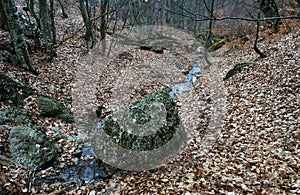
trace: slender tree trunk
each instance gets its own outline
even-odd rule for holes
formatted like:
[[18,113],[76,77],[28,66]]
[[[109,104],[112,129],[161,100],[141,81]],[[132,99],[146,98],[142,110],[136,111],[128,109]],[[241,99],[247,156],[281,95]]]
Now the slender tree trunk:
[[92,25],[90,16],[88,12],[89,12],[89,9],[88,0],[79,0],[79,7],[86,29],[86,31],[84,37],[87,41],[92,41],[92,47],[94,43],[93,37],[94,37],[92,29]]
[[210,16],[209,25],[208,34],[205,46],[208,47],[212,44],[213,37],[212,32],[213,19],[214,15],[214,0],[211,0],[210,11],[209,9]]
[[101,40],[105,39],[106,33],[106,29],[107,25],[106,16],[108,4],[108,0],[103,0],[101,4],[101,21],[100,28]]
[[50,0],[50,23],[52,38],[51,49],[49,59],[49,61],[52,61],[53,57],[55,57],[57,55],[55,50],[54,47],[56,43],[56,34],[55,19],[55,15],[54,4],[53,0]]
[[50,21],[51,20],[50,24],[52,35],[52,44],[54,45],[56,42],[56,34],[55,19],[55,15],[54,4],[53,0],[50,0],[50,19],[51,17]]
[[298,4],[298,9],[297,16],[300,17],[300,0],[297,0]]
[[[279,11],[276,3],[275,0],[261,0],[259,5],[265,17],[280,17]],[[269,22],[270,24],[271,22],[271,27],[276,34],[279,30],[280,19],[277,19]]]
[[40,14],[40,19],[42,38],[42,46],[47,50],[45,51],[50,51],[51,49],[52,40],[53,38],[51,32],[52,32],[51,27],[51,20],[49,6],[47,0],[39,0],[39,7],[40,11],[39,16]]
[[32,64],[27,46],[23,32],[20,22],[19,17],[16,6],[14,0],[1,0],[0,3],[0,7],[1,11],[0,13],[5,14],[1,17],[3,17],[5,22],[8,27],[17,57],[18,60],[21,65],[24,69],[36,74],[36,70]]
[[62,12],[64,18],[68,18],[68,15],[66,11],[65,10],[64,5],[62,1],[63,0],[58,0],[59,4],[61,8]]
[[254,44],[254,48],[255,52],[259,54],[260,58],[264,58],[267,57],[265,53],[260,50],[257,45],[258,43],[259,36],[260,26],[260,20],[259,20],[261,17],[261,11],[259,8],[258,13],[258,18],[256,32],[256,36]]
[[31,15],[35,19],[37,26],[37,27],[34,34],[35,38],[34,36],[35,49],[36,48],[40,49],[41,45],[40,39],[38,31],[40,30],[38,29],[41,29],[40,19],[39,18],[36,14],[34,8],[34,0],[29,0],[27,3],[27,5],[29,9],[29,11]]

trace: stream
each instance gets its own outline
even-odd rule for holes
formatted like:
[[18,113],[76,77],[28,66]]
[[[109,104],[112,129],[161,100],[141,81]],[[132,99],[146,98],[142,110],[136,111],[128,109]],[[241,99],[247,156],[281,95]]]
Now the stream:
[[[79,149],[78,156],[78,160],[77,165],[71,166],[64,168],[64,171],[60,173],[60,177],[67,182],[75,182],[79,180],[87,182],[99,181],[107,176],[103,170],[103,166],[97,162],[96,163],[96,158],[90,146],[85,148]],[[175,84],[171,89],[169,93],[173,100],[177,100],[176,95],[181,94],[190,89],[198,78],[194,74],[201,73],[201,69],[197,66],[193,66],[189,71],[184,73],[187,77],[188,81],[181,83]],[[96,128],[101,124],[101,120],[97,124]]]

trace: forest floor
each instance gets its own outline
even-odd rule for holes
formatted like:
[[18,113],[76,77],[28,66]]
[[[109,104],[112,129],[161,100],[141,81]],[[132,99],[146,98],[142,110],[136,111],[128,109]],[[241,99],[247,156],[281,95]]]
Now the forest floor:
[[[90,183],[81,181],[75,182],[65,182],[45,179],[43,183],[35,182],[35,178],[48,178],[59,173],[52,167],[35,173],[23,168],[1,167],[1,177],[4,189],[11,193],[56,194],[300,194],[300,30],[296,25],[287,33],[268,35],[259,43],[259,47],[268,54],[266,58],[259,58],[252,48],[254,37],[250,36],[250,40],[241,45],[239,40],[233,40],[215,52],[211,53],[212,68],[197,75],[198,79],[194,84],[194,88],[182,94],[177,100],[183,125],[188,133],[188,141],[180,151],[172,159],[155,171],[131,172],[122,170],[110,178]],[[75,114],[86,126],[75,124],[65,124],[57,119],[39,117],[36,108],[35,96],[28,97],[26,108],[38,121],[37,125],[43,129],[50,137],[53,133],[52,127],[58,127],[65,138],[56,142],[63,148],[63,152],[54,163],[55,166],[76,164],[76,150],[85,145],[90,134],[87,129],[91,130],[97,119],[94,112],[97,106],[104,106],[103,116],[120,108],[141,97],[140,91],[144,90],[149,93],[185,81],[184,71],[190,69],[192,56],[176,55],[167,50],[162,54],[141,50],[134,46],[114,47],[112,59],[99,57],[96,50],[88,51],[83,38],[78,36],[69,40],[57,50],[57,57],[50,63],[45,62],[45,54],[35,51],[33,60],[39,74],[34,76],[8,64],[1,64],[1,71],[15,78],[26,77],[33,88],[43,95],[51,96],[72,109]],[[227,72],[237,64],[244,62],[254,63],[227,80],[222,81]],[[118,56],[121,50],[127,50],[134,59],[125,59]],[[142,65],[150,65],[150,73],[139,71]],[[205,140],[206,133],[214,136],[211,142]],[[9,35],[2,32],[2,38]],[[216,99],[210,95],[217,95]],[[221,102],[215,101],[219,97]],[[61,26],[62,29],[69,26]]]

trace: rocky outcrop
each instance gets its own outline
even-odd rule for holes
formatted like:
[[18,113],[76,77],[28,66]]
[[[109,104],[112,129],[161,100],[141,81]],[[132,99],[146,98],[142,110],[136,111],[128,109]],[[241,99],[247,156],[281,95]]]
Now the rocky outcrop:
[[128,108],[122,109],[106,117],[96,131],[96,133],[93,139],[93,148],[97,157],[99,158],[109,165],[122,169],[131,170],[142,170],[155,168],[159,163],[169,155],[176,152],[186,137],[178,113],[177,106],[170,96],[168,91],[163,90],[145,96],[134,103],[130,104]]
[[38,129],[24,126],[16,126],[11,129],[9,138],[12,155],[12,159],[16,162],[24,166],[32,168],[40,168],[44,166],[55,158],[60,151],[60,148],[54,143],[55,139],[51,139],[46,136],[43,132]]

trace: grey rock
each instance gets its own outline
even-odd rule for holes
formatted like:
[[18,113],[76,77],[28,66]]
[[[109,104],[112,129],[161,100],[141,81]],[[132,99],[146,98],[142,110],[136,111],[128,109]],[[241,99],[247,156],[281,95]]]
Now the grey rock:
[[30,115],[24,110],[19,108],[13,107],[7,107],[9,108],[4,108],[0,109],[0,125],[2,125],[13,122],[25,124],[23,125],[30,125],[34,122],[33,121]]
[[176,104],[170,96],[168,91],[162,90],[145,96],[133,103],[128,107],[113,113],[105,118],[98,127],[92,141],[94,151],[97,157],[100,157],[103,162],[117,168],[128,170],[143,170],[156,168],[159,163],[170,155],[177,151],[178,149],[185,140],[186,136],[178,114],[178,110]]
[[38,105],[38,110],[40,115],[46,117],[57,117],[63,121],[63,122],[70,123],[74,122],[74,117],[71,111],[67,108],[55,100],[49,97],[41,96],[40,95],[37,99]]
[[12,159],[16,162],[24,166],[31,168],[39,168],[43,166],[53,160],[61,150],[56,144],[55,146],[54,140],[49,138],[40,130],[36,128],[32,128],[24,126],[17,126],[12,128],[10,134],[9,138],[12,155]]

